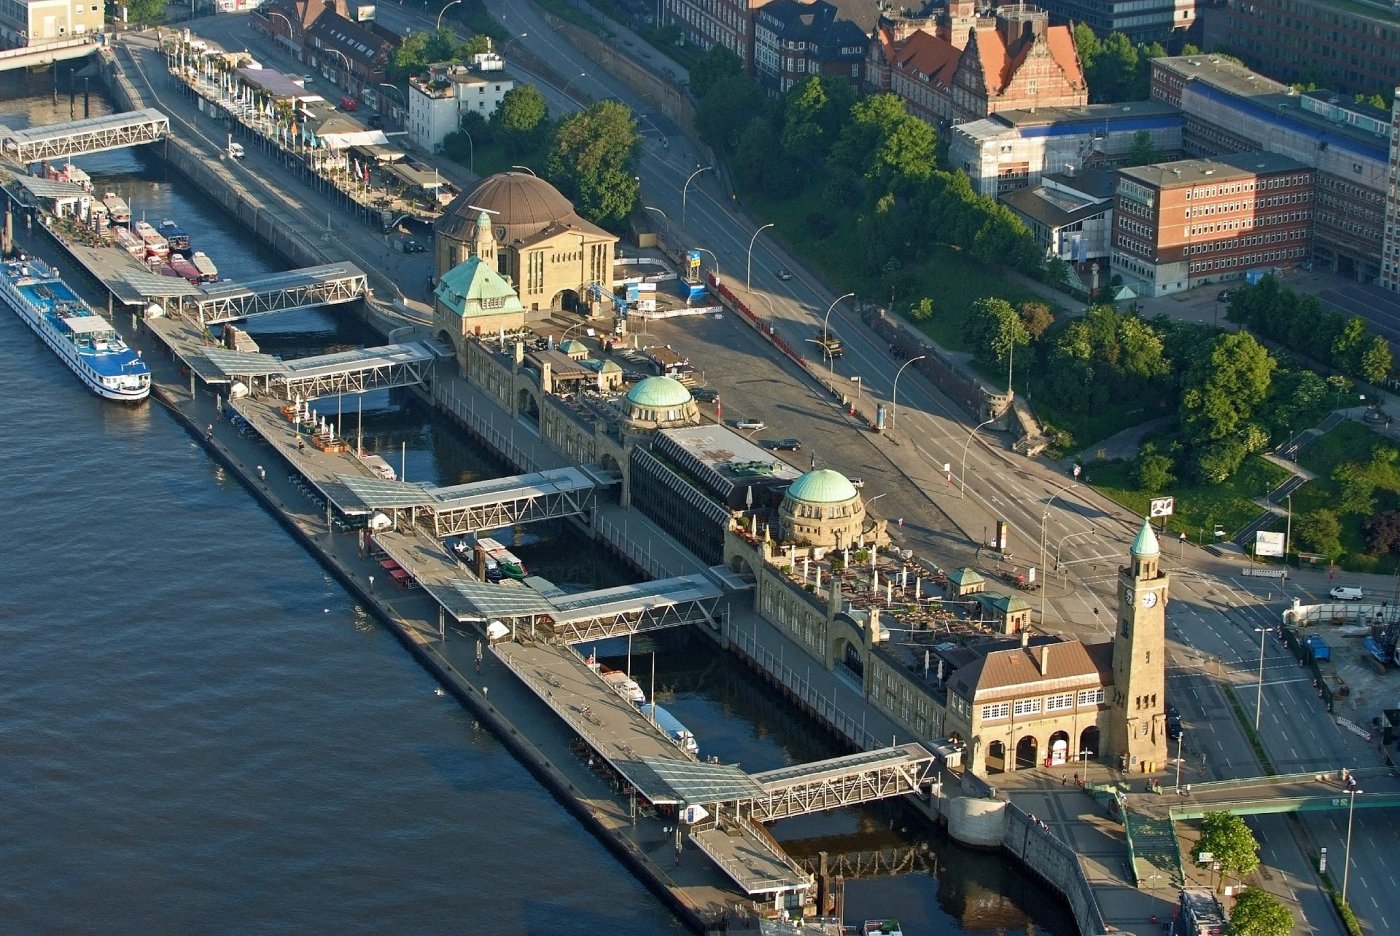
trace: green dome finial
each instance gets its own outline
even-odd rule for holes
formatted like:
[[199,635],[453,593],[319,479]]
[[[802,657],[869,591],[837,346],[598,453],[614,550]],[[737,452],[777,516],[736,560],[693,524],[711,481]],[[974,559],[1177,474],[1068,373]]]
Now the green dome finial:
[[1160,554],[1160,548],[1157,536],[1152,528],[1150,518],[1145,516],[1142,527],[1133,542],[1131,548],[1131,554],[1136,557],[1156,556]]

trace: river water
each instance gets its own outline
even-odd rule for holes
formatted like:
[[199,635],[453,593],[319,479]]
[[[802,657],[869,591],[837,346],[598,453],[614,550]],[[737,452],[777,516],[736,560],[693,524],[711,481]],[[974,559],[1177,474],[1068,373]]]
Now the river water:
[[[684,932],[676,920],[423,671],[156,403],[125,409],[92,397],[14,316],[0,311],[0,475],[7,487],[0,560],[6,582],[0,610],[0,869],[0,929],[7,933],[315,933],[662,934]],[[794,820],[773,830],[797,852],[916,845],[928,856],[918,872],[848,885],[847,918],[899,916],[910,934],[1009,931],[1067,935],[1074,930],[1062,906],[999,859],[912,834],[899,808]],[[659,697],[700,736],[707,752],[758,770],[835,753],[801,716],[774,701],[749,674],[701,640],[669,633],[634,649],[655,654]],[[144,155],[121,152],[79,159],[101,191],[117,191],[152,222],[172,216],[234,280],[283,268],[203,197]],[[385,393],[344,404],[335,418],[414,479],[457,484],[501,470],[409,398]],[[327,311],[278,316],[251,329],[266,351],[293,357],[375,341],[361,326]],[[534,531],[518,551],[532,569],[561,582],[616,584],[630,575],[563,529]],[[0,123],[17,128],[69,120],[68,97],[53,101],[51,76],[0,75]],[[652,658],[636,657],[633,668],[646,687]],[[94,95],[92,114],[109,109]]]

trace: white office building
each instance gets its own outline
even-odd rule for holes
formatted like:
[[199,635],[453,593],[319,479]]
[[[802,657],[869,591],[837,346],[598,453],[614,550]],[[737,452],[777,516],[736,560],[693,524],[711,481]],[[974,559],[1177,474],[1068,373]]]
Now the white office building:
[[504,71],[503,62],[498,55],[475,55],[471,66],[454,63],[432,65],[426,74],[412,78],[409,83],[407,132],[412,143],[428,152],[438,151],[447,135],[459,129],[462,117],[471,111],[489,119],[499,106],[505,94],[514,87],[514,80]]

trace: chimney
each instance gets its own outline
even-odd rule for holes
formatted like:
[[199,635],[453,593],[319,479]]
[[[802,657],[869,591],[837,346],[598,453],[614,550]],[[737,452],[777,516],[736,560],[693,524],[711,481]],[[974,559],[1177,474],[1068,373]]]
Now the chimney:
[[1040,674],[1044,676],[1048,675],[1048,658],[1050,647],[1046,645],[1041,647],[1040,668]]
[[1030,634],[1029,630],[1023,626],[1020,633],[1021,647],[1025,649],[1028,645]]

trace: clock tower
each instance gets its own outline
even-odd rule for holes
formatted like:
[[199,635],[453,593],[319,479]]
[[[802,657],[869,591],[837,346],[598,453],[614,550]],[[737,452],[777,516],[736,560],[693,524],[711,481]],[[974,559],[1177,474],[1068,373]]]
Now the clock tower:
[[1168,598],[1169,576],[1160,571],[1160,547],[1149,518],[1145,520],[1130,549],[1130,565],[1119,570],[1119,611],[1113,651],[1113,686],[1111,692],[1108,730],[1103,737],[1104,756],[1133,772],[1163,769],[1167,755],[1165,707],[1165,610]]

